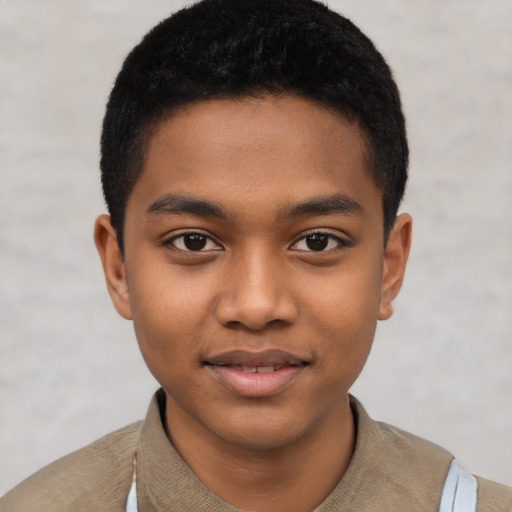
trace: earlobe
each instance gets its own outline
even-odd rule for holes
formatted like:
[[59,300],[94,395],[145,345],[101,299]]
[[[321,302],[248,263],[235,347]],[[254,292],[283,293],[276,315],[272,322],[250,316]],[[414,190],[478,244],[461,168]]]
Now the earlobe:
[[124,260],[118,245],[116,233],[111,223],[110,216],[105,214],[97,218],[94,228],[94,239],[102,264],[108,291],[114,306],[120,315],[126,319],[132,319],[128,286],[126,276]]
[[392,303],[398,294],[402,285],[407,261],[411,245],[412,225],[412,218],[407,214],[400,214],[396,220],[394,226],[389,235],[384,256],[382,285],[381,292],[381,299],[378,320],[385,320],[391,317],[393,313],[393,307]]

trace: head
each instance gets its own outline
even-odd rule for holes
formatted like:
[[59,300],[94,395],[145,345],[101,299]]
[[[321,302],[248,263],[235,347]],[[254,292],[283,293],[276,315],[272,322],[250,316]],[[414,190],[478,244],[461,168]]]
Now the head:
[[179,12],[153,29],[127,58],[109,100],[102,138],[103,183],[111,217],[101,216],[96,224],[95,236],[113,303],[123,318],[132,319],[143,358],[167,394],[166,418],[173,441],[181,452],[206,440],[205,448],[219,446],[219,453],[235,446],[261,450],[280,448],[331,427],[338,433],[340,421],[352,422],[346,393],[362,369],[372,345],[377,321],[391,316],[391,303],[400,289],[410,242],[410,217],[396,214],[406,179],[407,147],[398,93],[387,65],[371,43],[350,22],[311,0],[210,0]]
[[213,99],[219,99],[291,94],[316,101],[358,125],[366,143],[368,173],[382,193],[384,240],[393,225],[404,191],[407,177],[408,149],[399,93],[388,65],[369,39],[347,19],[331,11],[325,6],[312,0],[276,0],[271,2],[247,0],[207,0],[182,10],[163,21],[151,30],[126,58],[110,96],[103,125],[101,144],[101,165],[104,194],[120,248],[124,251],[124,225],[127,200],[135,184],[143,172],[147,148],[155,127],[182,106]]

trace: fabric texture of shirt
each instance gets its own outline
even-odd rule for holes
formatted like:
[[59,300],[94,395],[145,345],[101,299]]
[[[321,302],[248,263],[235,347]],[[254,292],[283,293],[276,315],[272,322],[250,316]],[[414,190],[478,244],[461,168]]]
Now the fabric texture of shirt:
[[[174,449],[166,434],[162,421],[166,395],[160,390],[153,397],[145,420],[110,434],[92,444],[53,463],[27,479],[0,499],[0,512],[124,512],[133,474],[133,456],[137,462],[137,495],[139,512],[241,512],[237,508],[227,503],[204,486]],[[347,471],[329,496],[313,512],[395,512],[399,511],[437,512],[446,476],[453,456],[438,446],[389,425],[371,420],[357,399],[351,398],[357,433],[355,450]],[[478,478],[477,512],[512,512],[512,488],[483,479]]]

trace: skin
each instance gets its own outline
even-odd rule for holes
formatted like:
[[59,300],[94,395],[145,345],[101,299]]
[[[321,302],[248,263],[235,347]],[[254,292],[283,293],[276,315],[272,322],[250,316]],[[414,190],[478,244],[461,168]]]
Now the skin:
[[[355,438],[354,425],[347,394],[365,364],[372,344],[377,321],[391,317],[392,303],[401,286],[410,244],[411,218],[400,214],[386,244],[383,231],[382,195],[365,168],[366,149],[358,126],[317,103],[291,96],[206,101],[179,110],[156,127],[148,147],[144,169],[128,200],[125,223],[125,257],[120,253],[109,217],[103,214],[96,222],[95,239],[103,264],[109,293],[119,314],[133,320],[139,346],[148,367],[166,392],[166,430],[176,449],[205,485],[227,502],[246,510],[273,512],[285,510],[310,511],[323,501],[345,472],[353,452]],[[255,390],[244,393],[227,385],[208,362],[229,351],[242,350],[252,355],[277,348],[303,361],[291,379],[276,391],[261,395]]]

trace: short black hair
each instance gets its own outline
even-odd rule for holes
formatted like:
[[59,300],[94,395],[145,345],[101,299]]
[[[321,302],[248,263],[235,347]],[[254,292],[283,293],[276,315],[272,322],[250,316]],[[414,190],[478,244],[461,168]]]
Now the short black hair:
[[348,119],[358,124],[367,142],[369,173],[383,195],[384,232],[386,237],[393,225],[404,191],[407,178],[408,150],[404,118],[398,90],[389,67],[371,41],[350,21],[315,0],[204,0],[176,13],[155,26],[127,56],[110,95],[105,114],[101,139],[101,170],[104,195],[121,251],[124,252],[123,229],[127,199],[143,170],[147,143],[151,135],[151,129],[178,107],[204,100],[273,94],[292,94],[316,101],[339,112]]

